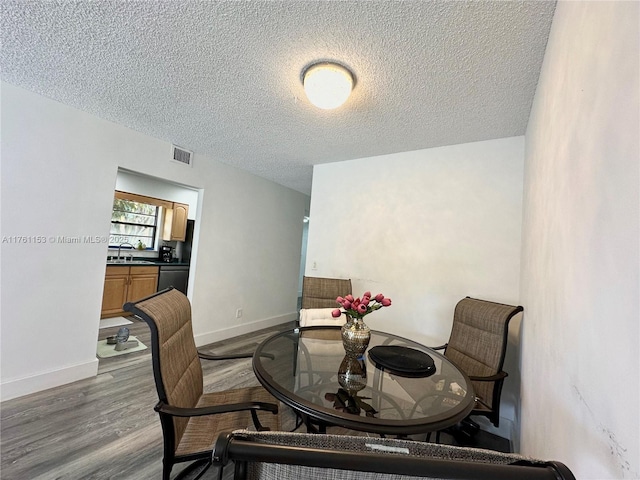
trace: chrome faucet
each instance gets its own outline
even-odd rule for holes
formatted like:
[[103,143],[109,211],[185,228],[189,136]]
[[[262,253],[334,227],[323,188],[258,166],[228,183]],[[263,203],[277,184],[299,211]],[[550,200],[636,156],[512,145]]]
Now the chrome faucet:
[[[127,242],[123,243],[121,243],[118,247],[118,251],[117,258],[118,262],[120,259],[121,247],[127,245],[131,247],[132,249],[135,248],[133,245]],[[133,254],[129,254],[130,259],[133,260]]]

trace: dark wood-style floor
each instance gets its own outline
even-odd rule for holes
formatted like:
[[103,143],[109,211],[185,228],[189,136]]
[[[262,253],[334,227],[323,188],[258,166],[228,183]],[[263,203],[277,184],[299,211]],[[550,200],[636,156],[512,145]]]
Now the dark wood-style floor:
[[[96,377],[4,402],[0,406],[0,476],[3,480],[104,479],[132,480],[161,479],[162,441],[161,427],[153,407],[157,401],[151,365],[150,336],[148,328],[144,322],[133,319],[135,323],[128,325],[131,334],[148,346],[147,350],[100,360],[98,373]],[[205,391],[215,391],[258,385],[251,367],[251,359],[203,362]],[[237,337],[201,348],[203,352],[228,353],[254,350],[258,343],[278,330],[291,327],[292,323]],[[505,451],[509,451],[509,441],[481,432],[476,441],[476,446]],[[282,407],[283,429],[291,430],[295,423],[295,415],[286,407]],[[100,339],[115,334],[119,326],[100,330]],[[363,434],[332,426],[330,433]],[[443,435],[442,442],[456,444],[451,437]],[[180,470],[176,466],[174,474]]]

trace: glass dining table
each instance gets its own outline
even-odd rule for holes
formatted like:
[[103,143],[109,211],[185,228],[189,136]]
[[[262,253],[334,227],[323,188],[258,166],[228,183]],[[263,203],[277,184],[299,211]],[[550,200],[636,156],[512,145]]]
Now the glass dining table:
[[[469,378],[443,355],[414,341],[384,332],[372,331],[368,350],[358,358],[345,355],[339,326],[296,328],[278,333],[264,340],[255,351],[253,358],[253,369],[260,383],[275,397],[298,413],[306,424],[309,431],[325,431],[325,426],[336,426],[384,435],[402,436],[437,431],[456,424],[470,413],[475,403],[473,388]],[[373,360],[368,353],[375,346],[402,346],[422,352],[431,358],[435,367],[428,375],[411,375],[390,370]]]

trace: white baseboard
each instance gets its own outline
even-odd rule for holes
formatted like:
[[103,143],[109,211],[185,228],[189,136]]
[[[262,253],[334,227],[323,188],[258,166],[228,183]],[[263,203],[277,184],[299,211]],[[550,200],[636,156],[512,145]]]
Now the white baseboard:
[[62,369],[40,373],[36,375],[5,381],[0,384],[0,401],[5,401],[20,397],[80,380],[96,376],[98,371],[98,365],[99,361],[96,357],[95,359],[86,363],[66,367]]
[[258,330],[271,327],[296,320],[299,317],[297,312],[292,313],[270,318],[242,324],[225,328],[220,330],[195,335],[196,346],[199,347],[245,334],[257,331]]

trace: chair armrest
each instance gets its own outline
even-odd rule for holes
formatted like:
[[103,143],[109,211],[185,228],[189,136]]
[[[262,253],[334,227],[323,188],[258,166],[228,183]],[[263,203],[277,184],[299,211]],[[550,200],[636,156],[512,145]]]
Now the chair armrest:
[[469,375],[470,380],[475,381],[493,382],[501,380],[507,377],[508,375],[506,372],[502,371],[494,375],[488,376],[477,376]]
[[177,417],[189,417],[209,415],[249,410],[262,410],[269,411],[275,414],[278,412],[278,406],[274,404],[262,402],[247,402],[215,406],[189,408],[177,407],[168,405],[163,402],[159,402],[154,408],[154,411]]
[[[251,358],[254,356],[253,352],[238,353],[234,354],[218,355],[214,355],[208,354],[198,351],[199,358],[206,360],[225,360],[230,359]],[[265,358],[275,359],[275,356],[269,353],[262,353],[260,357],[267,357]]]
[[199,358],[207,360],[224,360],[229,359],[250,358],[253,356],[253,352],[239,353],[235,354],[219,355],[214,355],[203,353],[198,351]]

